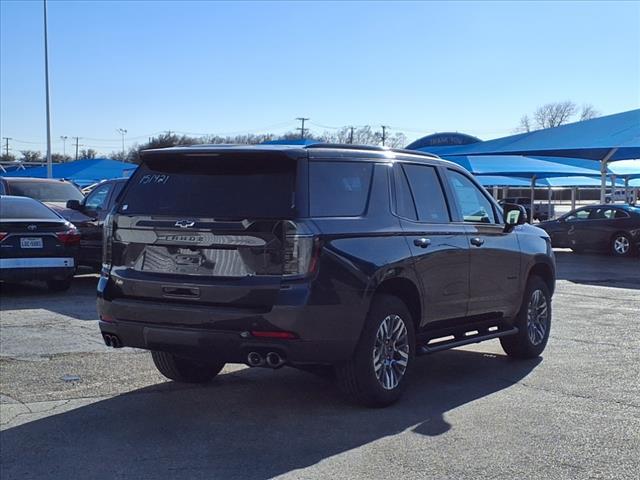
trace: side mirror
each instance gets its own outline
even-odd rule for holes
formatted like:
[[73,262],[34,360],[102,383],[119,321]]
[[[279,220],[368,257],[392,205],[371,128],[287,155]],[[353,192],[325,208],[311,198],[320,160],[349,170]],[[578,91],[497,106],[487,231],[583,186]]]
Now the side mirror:
[[522,205],[514,204],[504,204],[503,209],[504,216],[505,220],[505,224],[504,231],[509,232],[515,228],[515,226],[525,224],[527,220],[527,214],[526,210]]
[[66,204],[66,208],[79,211],[80,209],[81,211],[81,205],[80,201],[76,200],[68,200]]

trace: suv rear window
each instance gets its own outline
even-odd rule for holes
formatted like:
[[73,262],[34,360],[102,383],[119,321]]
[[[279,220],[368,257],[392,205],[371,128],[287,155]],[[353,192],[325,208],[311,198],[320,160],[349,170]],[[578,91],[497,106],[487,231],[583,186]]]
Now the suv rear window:
[[237,219],[256,218],[290,218],[294,211],[296,163],[293,159],[263,155],[258,158],[233,156],[218,159],[216,155],[198,156],[164,156],[146,161],[139,167],[131,180],[119,207],[121,213],[134,215],[139,214]]
[[312,217],[358,216],[364,213],[368,198],[372,174],[373,164],[361,162],[320,162],[312,161],[309,167],[310,213]]

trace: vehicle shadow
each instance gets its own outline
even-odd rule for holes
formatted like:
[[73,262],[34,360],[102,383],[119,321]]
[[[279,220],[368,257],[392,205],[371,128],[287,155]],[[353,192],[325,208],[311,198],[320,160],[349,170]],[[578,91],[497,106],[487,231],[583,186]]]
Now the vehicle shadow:
[[98,316],[95,307],[96,289],[98,276],[94,274],[80,275],[75,277],[69,290],[65,292],[49,292],[43,282],[8,283],[0,282],[0,311],[10,310],[43,309],[81,320],[97,320]]
[[640,289],[640,257],[618,258],[610,255],[593,253],[577,254],[567,250],[555,250],[557,269],[557,280],[565,280],[575,283],[599,286],[633,289]]
[[384,410],[367,409],[347,404],[328,380],[290,369],[274,372],[261,369],[245,369],[220,376],[211,384],[200,388],[168,382],[137,390],[0,432],[2,444],[1,476],[4,480],[32,478],[96,479],[135,478],[265,479],[313,465],[327,458],[406,430],[428,437],[438,436],[453,428],[463,432],[465,426],[449,424],[444,415],[460,406],[498,392],[520,381],[534,369],[540,360],[515,361],[504,356],[470,351],[456,350],[418,360],[410,388],[401,402]]

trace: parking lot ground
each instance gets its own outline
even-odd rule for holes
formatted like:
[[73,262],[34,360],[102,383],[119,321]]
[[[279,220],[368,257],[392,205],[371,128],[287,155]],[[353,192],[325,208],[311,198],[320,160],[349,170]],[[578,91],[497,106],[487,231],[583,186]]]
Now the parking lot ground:
[[347,403],[328,380],[288,368],[277,371],[230,366],[208,386],[189,386],[166,381],[155,369],[147,353],[131,349],[112,350],[104,346],[99,335],[94,304],[96,275],[79,276],[68,293],[51,294],[38,285],[0,286],[0,479],[109,479],[120,478],[269,479],[334,479],[512,479],[637,478],[640,454],[640,260],[557,252],[558,277],[551,337],[543,358],[533,361],[514,361],[504,355],[497,340],[420,358],[410,387],[399,404],[383,410],[364,409]]

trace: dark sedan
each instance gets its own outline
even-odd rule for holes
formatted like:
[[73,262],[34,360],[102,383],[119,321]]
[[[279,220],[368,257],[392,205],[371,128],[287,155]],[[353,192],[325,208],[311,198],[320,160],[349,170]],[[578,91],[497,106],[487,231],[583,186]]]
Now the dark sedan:
[[546,231],[550,236],[553,247],[569,248],[578,253],[588,250],[608,251],[616,256],[628,256],[637,251],[640,244],[640,208],[627,205],[594,205],[574,210],[553,221],[542,222],[538,226]]
[[80,241],[80,234],[72,224],[43,204],[31,198],[1,195],[0,200],[0,281],[11,281],[45,280],[51,291],[62,291],[69,289],[75,270],[77,253]]

